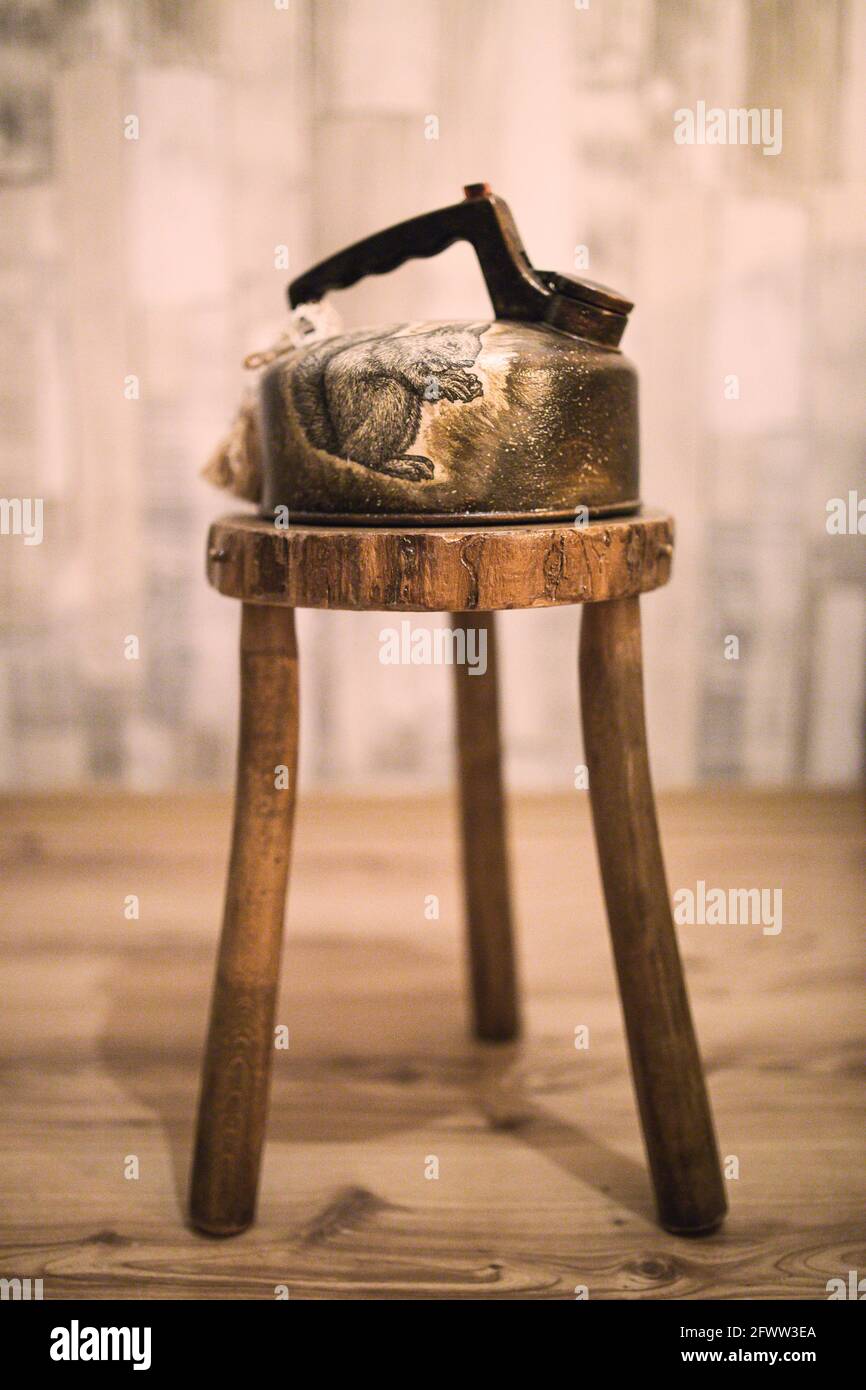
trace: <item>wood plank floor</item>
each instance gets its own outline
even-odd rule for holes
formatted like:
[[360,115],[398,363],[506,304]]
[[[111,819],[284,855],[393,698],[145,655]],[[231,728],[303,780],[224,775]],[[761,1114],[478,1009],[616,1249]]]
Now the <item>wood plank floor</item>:
[[[864,841],[861,806],[855,797],[707,792],[662,798],[660,812],[671,886],[782,887],[784,929],[775,937],[748,926],[679,928],[723,1154],[737,1157],[740,1176],[728,1182],[731,1214],[722,1232],[697,1241],[668,1236],[655,1226],[629,1077],[585,797],[516,801],[511,822],[527,1037],[520,1046],[482,1047],[466,1040],[455,814],[449,801],[315,799],[300,804],[279,1020],[290,1029],[290,1048],[278,1052],[258,1225],[228,1242],[199,1237],[183,1223],[192,1123],[227,851],[229,806],[224,798],[34,798],[2,803],[0,1179],[0,1276],[43,1277],[45,1298],[272,1298],[280,1285],[295,1299],[570,1298],[584,1285],[591,1298],[824,1298],[827,1279],[866,1269],[863,1010]],[[124,899],[139,896],[140,919],[124,918]],[[424,916],[429,894],[439,897],[439,920]],[[589,1049],[573,1046],[578,1026],[589,1027]]]

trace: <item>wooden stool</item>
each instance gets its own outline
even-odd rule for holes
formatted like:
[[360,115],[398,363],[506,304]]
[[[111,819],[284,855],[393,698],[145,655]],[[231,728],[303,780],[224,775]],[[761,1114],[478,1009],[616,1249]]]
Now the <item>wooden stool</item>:
[[[669,579],[673,541],[672,518],[646,511],[638,516],[592,522],[585,526],[537,525],[468,529],[278,528],[270,521],[245,516],[223,519],[210,528],[207,578],[223,594],[242,600],[240,739],[231,859],[200,1102],[191,1191],[191,1220],[204,1232],[225,1235],[241,1231],[253,1221],[263,1143],[296,781],[298,737],[298,662],[293,611],[296,607],[453,613],[453,624],[487,631],[487,676],[468,677],[466,665],[455,665],[465,890],[475,1034],[482,1040],[512,1040],[520,1030],[505,843],[493,610],[585,603],[579,662],[585,751],[595,832],[641,1121],[661,1223],[675,1233],[702,1233],[716,1227],[727,1209],[713,1127],[673,926],[648,764],[643,697],[639,596]],[[278,767],[288,768],[288,788],[276,787]]]

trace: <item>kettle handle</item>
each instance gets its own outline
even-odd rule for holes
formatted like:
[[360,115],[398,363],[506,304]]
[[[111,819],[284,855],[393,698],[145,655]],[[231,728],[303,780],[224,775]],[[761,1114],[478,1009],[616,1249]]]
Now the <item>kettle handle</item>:
[[531,265],[508,205],[484,184],[467,185],[463,202],[411,218],[359,241],[315,265],[288,285],[288,296],[291,307],[320,300],[329,290],[348,288],[366,276],[387,273],[410,259],[433,257],[461,239],[473,245],[497,318],[544,322],[555,291]]

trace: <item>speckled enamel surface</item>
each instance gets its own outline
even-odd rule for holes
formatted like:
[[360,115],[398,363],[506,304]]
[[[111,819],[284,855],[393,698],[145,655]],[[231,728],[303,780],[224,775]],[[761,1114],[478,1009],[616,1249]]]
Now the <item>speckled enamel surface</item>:
[[506,321],[488,323],[408,324],[349,334],[303,349],[275,363],[262,378],[265,465],[262,510],[267,513],[284,504],[294,515],[440,519],[468,516],[569,515],[582,505],[593,513],[638,506],[637,380],[633,367],[622,354],[545,327]]

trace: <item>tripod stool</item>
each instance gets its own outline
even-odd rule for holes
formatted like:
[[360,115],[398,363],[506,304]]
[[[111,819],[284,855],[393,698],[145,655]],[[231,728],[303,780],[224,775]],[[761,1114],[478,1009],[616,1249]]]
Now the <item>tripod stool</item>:
[[248,516],[223,518],[210,529],[207,578],[222,593],[242,601],[240,734],[231,858],[200,1100],[191,1189],[191,1221],[202,1231],[225,1236],[245,1229],[253,1220],[263,1144],[295,793],[298,738],[298,662],[293,609],[302,607],[401,612],[451,612],[453,626],[483,628],[487,635],[487,674],[470,677],[465,665],[455,665],[465,894],[475,1036],[488,1041],[513,1040],[520,1028],[505,846],[494,621],[494,610],[584,603],[579,662],[584,742],[594,826],[641,1124],[661,1223],[673,1233],[702,1233],[716,1228],[727,1209],[713,1125],[674,932],[650,778],[644,715],[639,596],[668,582],[674,526],[665,514],[647,512],[576,526],[545,524],[467,528],[277,527],[268,520]]

